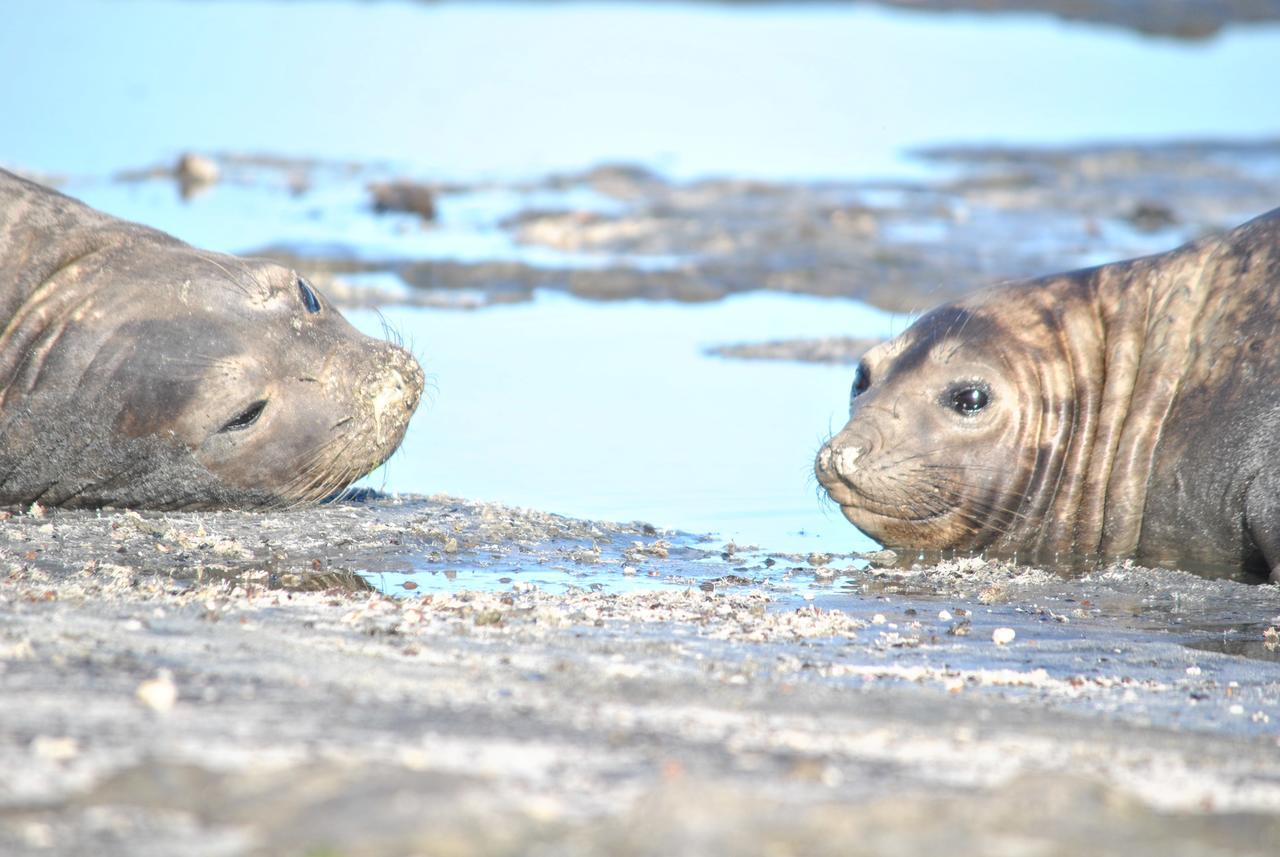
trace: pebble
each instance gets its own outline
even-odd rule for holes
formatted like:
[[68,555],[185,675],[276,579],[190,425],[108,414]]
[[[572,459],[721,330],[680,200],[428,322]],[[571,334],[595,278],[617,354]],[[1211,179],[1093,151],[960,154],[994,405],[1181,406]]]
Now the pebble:
[[177,698],[177,689],[168,670],[161,670],[156,678],[141,682],[136,691],[136,696],[147,707],[159,713],[166,713],[174,708]]
[[41,735],[33,739],[30,746],[31,751],[38,757],[57,762],[64,762],[74,758],[79,754],[80,750],[77,740],[71,737],[57,737]]
[[1003,627],[994,630],[992,634],[992,639],[995,644],[1003,646],[1013,642],[1016,636],[1015,630],[1011,628]]
[[180,158],[175,168],[176,175],[182,182],[197,185],[204,185],[216,183],[220,177],[220,171],[218,165],[209,157],[195,153],[185,153]]

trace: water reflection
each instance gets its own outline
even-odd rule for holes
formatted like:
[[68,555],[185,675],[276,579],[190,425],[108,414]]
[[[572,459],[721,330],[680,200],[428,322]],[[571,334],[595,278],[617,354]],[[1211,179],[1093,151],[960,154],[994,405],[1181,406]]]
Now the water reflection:
[[[704,355],[707,346],[743,340],[848,334],[885,336],[903,329],[905,320],[852,301],[766,294],[738,296],[712,304],[690,306],[635,302],[591,304],[547,293],[531,304],[493,308],[478,313],[392,309],[384,317],[414,346],[436,389],[414,420],[402,451],[371,480],[392,490],[442,492],[606,520],[641,520],[777,550],[860,550],[872,547],[832,507],[821,504],[812,474],[812,456],[829,431],[844,423],[850,372],[847,368],[721,359]],[[355,324],[377,335],[382,320],[371,313],[353,313]]]

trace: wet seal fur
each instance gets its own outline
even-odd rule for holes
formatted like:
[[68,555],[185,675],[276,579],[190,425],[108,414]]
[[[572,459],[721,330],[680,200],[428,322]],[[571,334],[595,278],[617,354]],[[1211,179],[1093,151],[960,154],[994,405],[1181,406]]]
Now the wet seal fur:
[[815,469],[820,482],[854,525],[888,547],[941,552],[981,552],[1038,562],[1131,557],[1148,564],[1250,570],[1280,582],[1280,295],[1280,215],[1280,208],[1228,232],[1166,253],[987,290],[929,312],[897,338],[868,351],[856,370],[849,422],[818,454]]
[[107,216],[55,191],[0,170],[0,504],[171,509],[279,506],[311,502],[332,494],[382,463],[398,446],[421,394],[424,374],[408,351],[357,332],[307,281],[280,265],[201,251],[156,230]]

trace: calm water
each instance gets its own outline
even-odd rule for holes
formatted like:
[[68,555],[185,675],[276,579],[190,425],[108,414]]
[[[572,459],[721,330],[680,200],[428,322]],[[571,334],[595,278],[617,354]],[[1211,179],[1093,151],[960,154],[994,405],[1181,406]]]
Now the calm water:
[[[186,204],[166,181],[124,185],[109,178],[120,169],[171,161],[180,150],[257,152],[362,164],[444,180],[535,176],[612,161],[637,161],[681,178],[713,174],[791,178],[905,176],[923,171],[904,154],[912,146],[962,142],[1050,142],[1280,134],[1280,27],[1233,29],[1208,42],[1185,44],[1030,16],[926,15],[855,6],[487,3],[9,0],[0,29],[0,163],[69,175],[68,191],[118,215],[150,223],[202,246],[239,253],[279,243],[373,258],[521,259],[535,264],[590,265],[611,261],[516,246],[497,223],[523,207],[609,208],[617,202],[580,192],[573,196],[496,190],[444,198],[439,225],[428,232],[368,214],[363,177],[321,169],[311,190],[297,198],[272,185],[224,185]],[[387,319],[413,342],[435,384],[400,454],[371,481],[393,490],[453,493],[590,517],[644,520],[782,550],[851,549],[868,545],[816,496],[810,473],[812,454],[828,431],[843,422],[850,372],[838,368],[726,361],[702,355],[708,344],[805,336],[888,334],[904,323],[851,302],[782,296],[744,296],[712,305],[590,304],[548,294],[530,304],[464,312],[391,310]],[[376,332],[378,319],[358,313],[356,322]]]
[[[856,302],[762,294],[691,307],[643,302],[587,303],[548,293],[533,303],[466,313],[443,310],[386,311],[386,320],[411,341],[437,388],[415,421],[402,452],[370,481],[393,490],[437,490],[581,516],[620,520],[642,520],[778,550],[855,550],[871,546],[833,508],[818,503],[811,458],[829,431],[844,424],[851,373],[847,368],[727,360],[703,355],[705,347],[739,340],[841,334],[852,329],[882,336],[901,330],[905,322]],[[381,328],[372,313],[353,313],[356,323],[374,334]]]
[[775,4],[733,9],[721,4],[469,3],[140,0],[5,0],[0,46],[5,72],[0,77],[0,160],[51,171],[96,174],[168,157],[185,148],[257,150],[298,156],[392,161],[440,177],[534,174],[615,159],[643,161],[680,175],[873,176],[908,170],[903,147],[964,141],[1047,142],[1198,135],[1251,135],[1280,133],[1280,27],[1233,29],[1208,42],[1182,43],[1034,16],[927,15],[851,5]]

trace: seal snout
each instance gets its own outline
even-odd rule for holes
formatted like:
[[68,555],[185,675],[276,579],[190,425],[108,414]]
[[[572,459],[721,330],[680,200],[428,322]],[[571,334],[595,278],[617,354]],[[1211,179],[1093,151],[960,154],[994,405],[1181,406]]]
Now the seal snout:
[[398,442],[419,402],[424,384],[424,373],[415,358],[403,349],[388,345],[388,360],[384,370],[371,386],[369,399],[376,442],[379,446]]
[[869,449],[869,444],[856,438],[842,443],[837,436],[823,446],[818,455],[816,469],[820,479],[829,478],[836,479],[853,475],[859,468]]
[[819,482],[835,501],[843,507],[855,501],[854,486],[866,467],[866,457],[870,449],[870,443],[861,438],[851,438],[842,434],[830,439],[819,452],[815,464],[815,473]]

